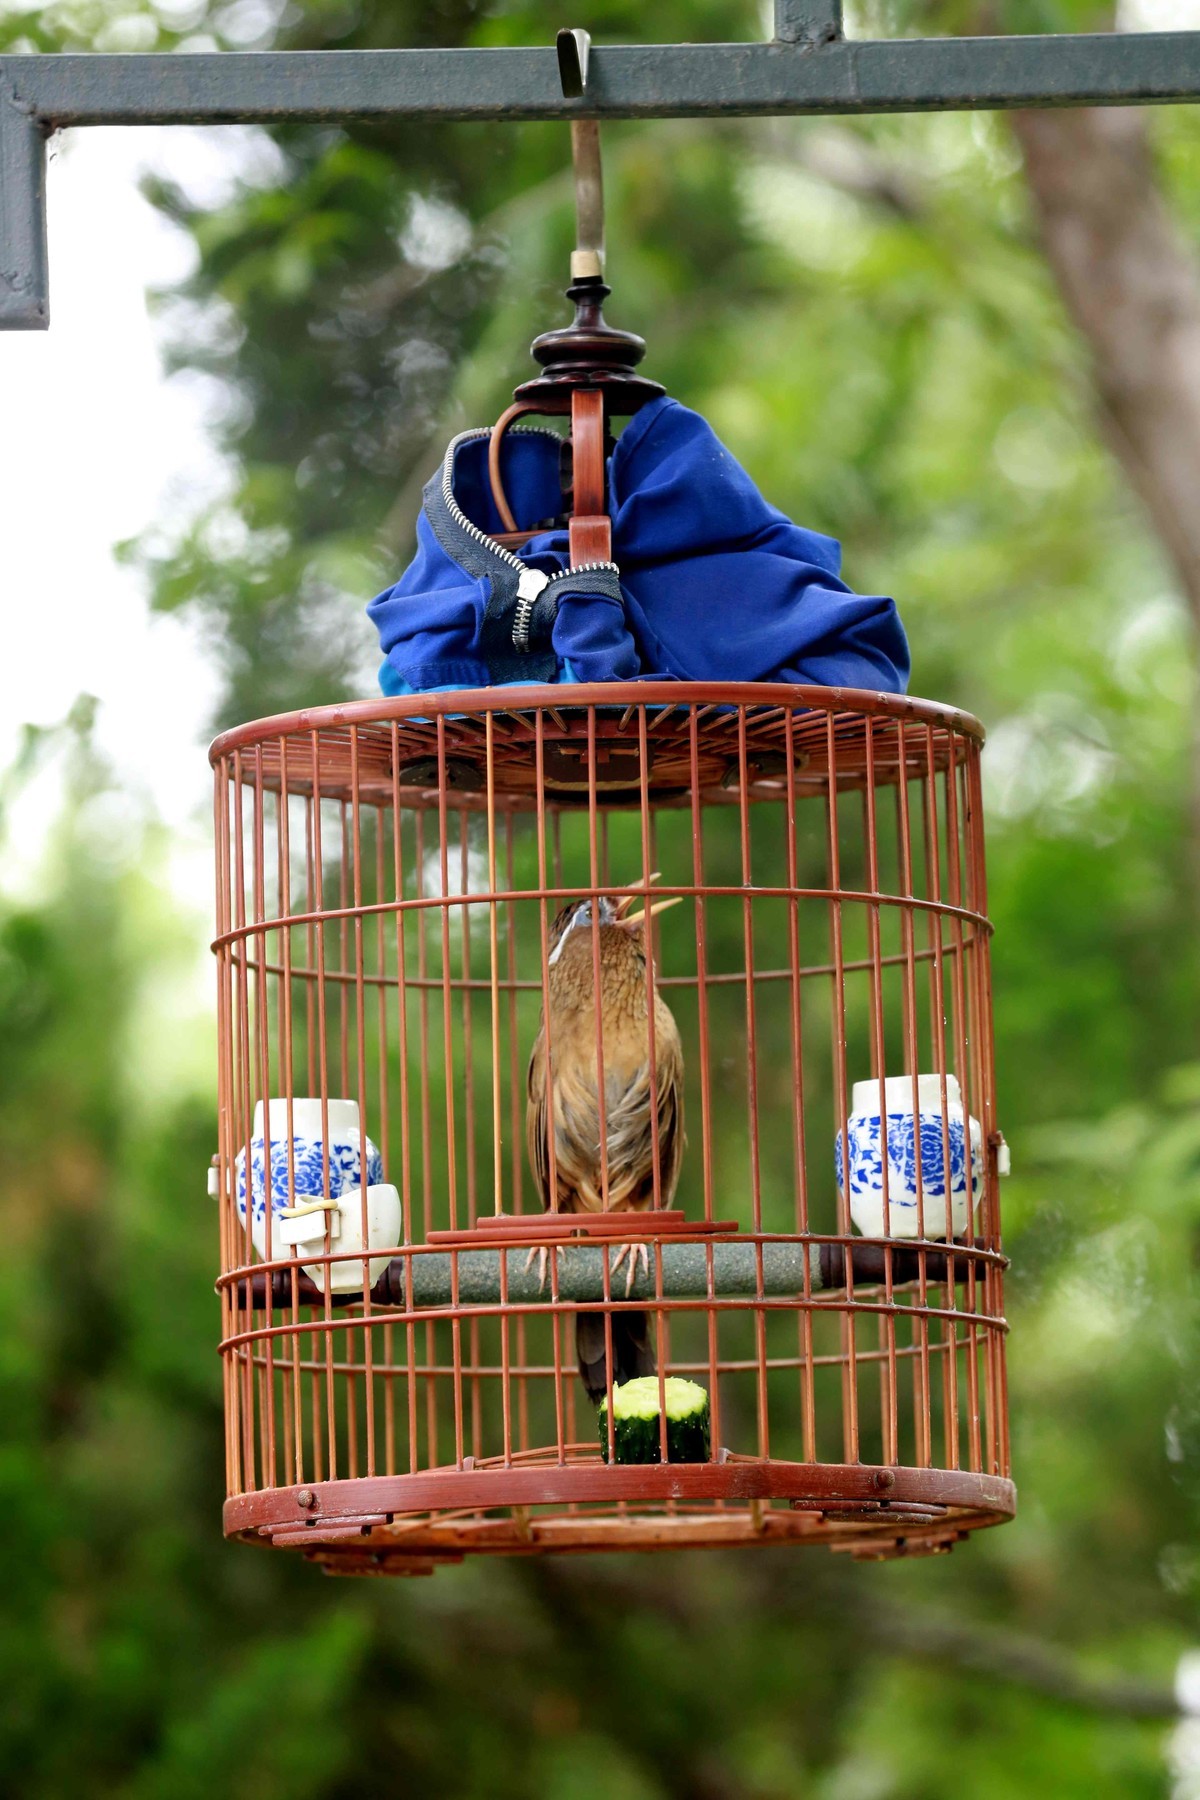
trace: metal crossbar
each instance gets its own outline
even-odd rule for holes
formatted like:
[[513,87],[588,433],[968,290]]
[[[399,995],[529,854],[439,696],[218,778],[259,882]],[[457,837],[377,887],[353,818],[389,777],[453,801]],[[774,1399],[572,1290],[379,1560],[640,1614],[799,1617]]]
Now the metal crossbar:
[[389,118],[503,121],[913,112],[1093,104],[1145,104],[1200,100],[1200,32],[848,41],[841,33],[841,0],[775,0],[775,38],[769,43],[592,47],[583,95],[564,96],[555,48],[524,48],[0,57],[0,329],[45,329],[49,319],[45,234],[45,140],[54,130],[71,125],[271,123]]

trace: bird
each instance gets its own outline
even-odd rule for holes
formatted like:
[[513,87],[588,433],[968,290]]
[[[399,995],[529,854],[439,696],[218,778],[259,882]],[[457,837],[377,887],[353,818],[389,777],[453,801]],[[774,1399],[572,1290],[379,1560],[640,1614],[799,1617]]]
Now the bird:
[[[652,984],[655,1094],[651,1095],[647,921],[680,899],[663,899],[639,914],[630,912],[638,894],[620,892],[569,903],[558,914],[550,930],[543,1012],[528,1069],[526,1129],[530,1163],[545,1206],[566,1213],[640,1212],[654,1204],[656,1135],[659,1203],[669,1206],[677,1186],[685,1144],[683,1124],[683,1051],[675,1018]],[[612,1384],[657,1372],[646,1313],[624,1311],[611,1314]],[[575,1316],[579,1372],[591,1400],[597,1405],[609,1390],[604,1313],[581,1312]],[[605,1099],[605,1154],[602,1162],[598,1071],[594,931],[599,940],[599,990]],[[631,1292],[638,1266],[649,1271],[647,1245],[631,1242],[621,1248],[612,1269],[627,1261],[626,1294]],[[556,1197],[551,1192],[548,1129],[553,1118]],[[548,1252],[531,1250],[529,1264],[537,1257],[544,1284]]]

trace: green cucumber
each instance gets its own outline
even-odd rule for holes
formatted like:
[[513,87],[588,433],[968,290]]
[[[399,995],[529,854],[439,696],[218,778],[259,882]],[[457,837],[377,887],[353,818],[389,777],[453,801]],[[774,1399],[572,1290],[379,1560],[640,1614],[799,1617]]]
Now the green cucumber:
[[[613,1389],[613,1429],[614,1461],[619,1464],[648,1464],[661,1462],[660,1423],[660,1382],[657,1375],[634,1378]],[[669,1376],[662,1384],[666,1412],[668,1461],[691,1463],[709,1461],[711,1452],[709,1394],[695,1382]],[[604,1459],[608,1460],[607,1396],[599,1404],[599,1439]]]

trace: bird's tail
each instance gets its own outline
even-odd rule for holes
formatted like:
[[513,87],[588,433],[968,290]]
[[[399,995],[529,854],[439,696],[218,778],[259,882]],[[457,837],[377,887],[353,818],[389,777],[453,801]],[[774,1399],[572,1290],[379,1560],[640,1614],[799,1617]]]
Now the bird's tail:
[[[650,1338],[650,1323],[646,1312],[613,1312],[611,1319],[613,1367],[612,1380],[614,1387],[636,1377],[656,1374],[657,1366]],[[576,1315],[576,1334],[579,1371],[590,1399],[597,1406],[607,1392],[606,1375],[605,1313],[582,1312]]]

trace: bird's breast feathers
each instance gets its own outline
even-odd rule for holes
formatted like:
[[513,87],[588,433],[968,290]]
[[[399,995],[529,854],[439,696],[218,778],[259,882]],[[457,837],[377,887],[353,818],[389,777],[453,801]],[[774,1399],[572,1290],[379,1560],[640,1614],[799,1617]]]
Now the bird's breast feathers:
[[[603,1047],[606,1107],[605,1153],[609,1210],[650,1205],[654,1197],[655,1144],[657,1140],[660,1197],[665,1204],[673,1197],[683,1148],[682,1115],[682,1051],[673,1016],[661,1003],[655,1009],[654,1065],[657,1106],[652,1107],[648,1031],[610,1044],[607,1030]],[[552,1076],[547,1097],[544,1037],[539,1036],[530,1069],[528,1131],[531,1159],[545,1198],[549,1203],[548,1098],[554,1121],[555,1172],[559,1206],[567,1210],[604,1211],[604,1192],[594,1021],[580,1043],[555,1039],[551,1047]]]

